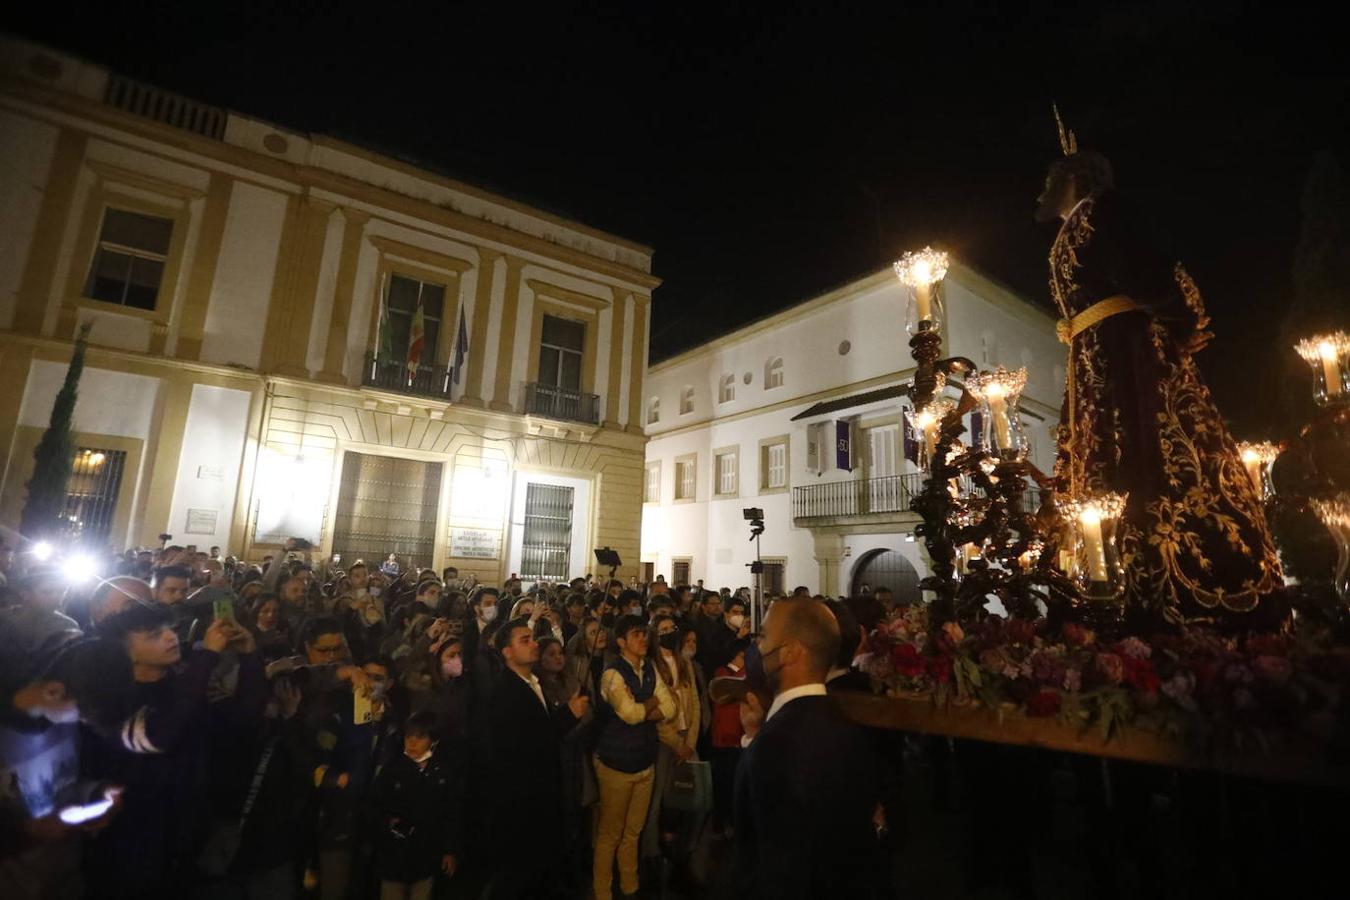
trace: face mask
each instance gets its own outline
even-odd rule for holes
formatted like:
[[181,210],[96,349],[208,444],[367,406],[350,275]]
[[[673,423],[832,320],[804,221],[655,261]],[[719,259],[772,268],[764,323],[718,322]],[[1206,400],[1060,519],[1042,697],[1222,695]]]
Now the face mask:
[[369,592],[370,596],[375,597],[379,597],[381,593],[382,589],[378,586],[374,586],[369,588]]
[[442,660],[441,668],[444,676],[448,678],[459,678],[463,673],[463,657],[450,657]]
[[[764,686],[775,692],[781,671],[781,666],[775,667],[771,672],[767,666],[765,657],[761,654],[757,645],[753,644],[746,650],[745,666],[746,677],[750,684]],[[768,655],[772,657],[777,655],[781,647],[771,649]]]
[[485,623],[491,623],[496,619],[498,611],[496,606],[491,607],[480,607],[480,616]]
[[744,623],[745,619],[744,615],[737,613],[738,614],[733,614],[727,617],[727,623],[736,629],[741,628]]
[[387,695],[389,686],[387,681],[373,681],[371,687],[371,696],[372,700],[378,700],[382,699]]
[[640,616],[642,613],[642,609],[639,605],[630,606],[628,611],[630,615]]
[[686,647],[681,650],[681,654],[684,659],[692,661],[696,656],[696,649]]
[[679,642],[679,636],[678,632],[671,632],[659,636],[658,640],[661,647],[667,650],[673,651],[677,649]]

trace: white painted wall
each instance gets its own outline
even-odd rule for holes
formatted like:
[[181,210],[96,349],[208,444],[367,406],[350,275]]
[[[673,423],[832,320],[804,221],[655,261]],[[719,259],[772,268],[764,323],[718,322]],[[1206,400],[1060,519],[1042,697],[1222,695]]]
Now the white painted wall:
[[[148,437],[160,381],[154,378],[86,367],[79,385],[72,427],[77,431],[143,439]],[[63,363],[34,360],[18,418],[21,425],[45,428],[49,423],[52,405],[64,381],[68,366]]]
[[0,168],[0,209],[4,210],[5,227],[0,230],[0,330],[12,327],[17,300],[16,294],[24,271],[43,197],[58,132],[55,127],[0,110],[0,158],[6,161]]
[[236,364],[256,369],[260,362],[264,329],[272,291],[287,203],[285,195],[236,180],[233,187],[205,325],[201,356],[203,361],[222,364]]
[[[865,421],[898,414],[903,402],[896,398],[793,422],[791,418],[819,401],[907,382],[913,366],[903,325],[906,298],[898,282],[886,271],[715,340],[710,345],[648,369],[643,414],[653,396],[660,398],[661,421],[648,425],[647,461],[661,464],[661,503],[644,505],[641,556],[669,578],[673,558],[692,558],[692,575],[712,587],[749,585],[747,563],[755,556],[741,509],[762,507],[767,527],[761,541],[763,557],[786,557],[785,587],[803,584],[832,594],[847,591],[855,564],[869,550],[884,547],[905,553],[922,575],[926,570],[918,543],[906,542],[906,526],[885,534],[845,536],[851,554],[841,563],[839,585],[820,585],[812,532],[792,524],[791,487],[863,478],[866,472],[835,469],[832,448],[822,474],[807,471],[807,426],[824,421],[832,438],[834,419],[855,417]],[[1060,399],[1063,350],[1054,335],[1052,318],[968,270],[955,266],[947,280],[948,352],[965,355],[982,364],[983,334],[990,330],[998,337],[995,364],[1029,367],[1024,423],[1033,440],[1033,461],[1049,472],[1055,451],[1048,435]],[[789,492],[759,494],[759,441],[785,434],[789,436]],[[730,446],[739,447],[739,496],[725,499],[713,496],[713,451]],[[674,502],[676,458],[697,453],[697,502]],[[775,356],[783,357],[784,385],[765,389],[765,364]],[[725,404],[717,402],[721,377],[735,374],[735,398]],[[680,394],[688,385],[694,388],[693,412],[680,414]],[[911,462],[900,460],[899,473],[916,472]]]
[[[247,430],[251,395],[247,392],[198,384],[193,387],[167,530],[199,546],[221,545],[224,550],[231,529]],[[216,511],[216,528],[209,534],[187,534],[189,509]]]

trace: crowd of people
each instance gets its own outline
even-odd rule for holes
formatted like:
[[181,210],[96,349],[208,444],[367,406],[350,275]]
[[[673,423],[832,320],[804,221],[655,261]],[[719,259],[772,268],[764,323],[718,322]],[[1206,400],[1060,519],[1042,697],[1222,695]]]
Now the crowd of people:
[[0,697],[0,896],[365,898],[654,896],[658,885],[696,896],[707,877],[706,848],[720,843],[734,859],[738,896],[884,895],[879,867],[895,793],[875,737],[843,722],[822,696],[837,687],[866,687],[851,664],[863,638],[887,613],[884,593],[835,602],[800,589],[771,602],[753,634],[747,589],[711,591],[696,585],[634,584],[586,575],[564,583],[484,585],[452,568],[437,572],[389,558],[372,564],[313,560],[303,543],[253,565],[194,546],[131,551],[95,564],[0,550]]

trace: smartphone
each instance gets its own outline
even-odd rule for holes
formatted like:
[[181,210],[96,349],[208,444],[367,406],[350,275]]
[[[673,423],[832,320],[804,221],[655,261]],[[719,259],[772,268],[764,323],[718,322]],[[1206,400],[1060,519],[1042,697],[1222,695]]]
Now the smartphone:
[[369,694],[359,689],[353,689],[353,722],[357,725],[369,724],[374,720],[372,700]]
[[213,600],[213,612],[215,620],[221,620],[234,621],[235,617],[233,601],[227,598]]
[[105,797],[83,804],[73,804],[61,808],[58,814],[61,821],[68,825],[79,825],[99,817],[106,813],[113,805],[113,798]]

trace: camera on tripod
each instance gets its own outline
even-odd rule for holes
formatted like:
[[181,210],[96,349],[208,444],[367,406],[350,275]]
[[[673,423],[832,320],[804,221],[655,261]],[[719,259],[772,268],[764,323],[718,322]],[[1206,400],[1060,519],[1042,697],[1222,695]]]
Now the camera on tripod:
[[764,520],[764,514],[762,508],[743,508],[743,518],[750,523],[752,541],[764,532],[765,528]]

